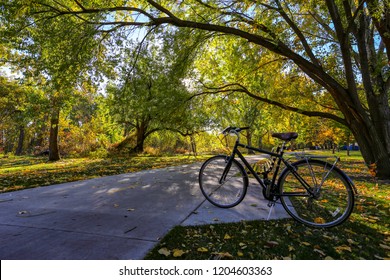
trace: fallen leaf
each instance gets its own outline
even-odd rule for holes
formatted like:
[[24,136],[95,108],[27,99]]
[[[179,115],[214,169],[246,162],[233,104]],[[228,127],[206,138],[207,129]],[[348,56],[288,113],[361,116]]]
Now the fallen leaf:
[[357,234],[355,232],[349,229],[345,229],[344,231],[351,234]]
[[327,239],[332,240],[335,238],[330,236],[329,236],[325,234],[322,236]]
[[300,242],[301,244],[306,246],[310,246],[312,245],[308,242]]
[[242,251],[237,251],[237,256],[239,257],[243,257],[244,255]]
[[196,250],[199,252],[208,252],[208,249],[204,247],[201,247]]
[[267,245],[270,247],[274,247],[279,245],[280,244],[276,241],[267,241],[266,244]]
[[323,251],[318,249],[314,249],[314,252],[316,252],[323,256],[327,255],[323,252]]
[[335,248],[337,252],[338,250],[339,254],[341,251],[347,251],[352,252],[352,251],[351,247],[344,245],[340,245],[342,246],[339,246]]
[[229,236],[231,235],[225,234],[224,239],[227,240],[231,239],[233,237]]
[[355,208],[359,211],[362,212],[364,209],[362,205],[359,205]]
[[379,244],[380,247],[387,250],[390,250],[390,246],[389,246],[383,244]]
[[173,257],[180,257],[184,254],[186,253],[182,250],[180,249],[173,249]]
[[334,260],[332,257],[328,256],[327,256],[323,259],[328,260]]
[[160,249],[159,248],[158,253],[163,255],[167,257],[171,254],[171,251],[169,250],[165,247],[164,247]]
[[133,208],[129,208],[128,207],[127,211],[131,212],[136,210]]
[[324,224],[325,222],[325,221],[322,217],[318,217],[314,219],[314,222],[318,224]]

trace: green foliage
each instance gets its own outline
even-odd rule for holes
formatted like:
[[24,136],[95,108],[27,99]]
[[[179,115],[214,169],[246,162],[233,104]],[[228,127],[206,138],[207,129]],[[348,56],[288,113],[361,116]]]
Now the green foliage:
[[[14,80],[9,80],[0,76],[0,130],[2,134],[0,145],[0,149],[3,149],[7,152],[12,151],[14,144],[17,140],[18,134],[22,131],[27,131],[30,135],[35,133],[38,138],[40,137],[40,129],[44,122],[44,116],[47,112],[45,109],[47,102],[43,92],[36,87],[23,85]],[[25,141],[31,140],[34,143],[32,139],[25,139]]]
[[153,133],[158,131],[167,130],[178,132],[184,135],[189,135],[202,128],[205,121],[205,117],[198,104],[190,101],[190,94],[185,84],[185,78],[188,73],[188,66],[191,62],[191,53],[194,43],[187,42],[187,45],[179,47],[170,38],[184,35],[174,33],[162,36],[155,34],[156,38],[144,46],[137,43],[129,43],[122,52],[123,60],[116,66],[120,78],[108,86],[107,91],[108,95],[107,102],[112,118],[124,128],[125,141],[130,138],[136,138],[133,142],[133,149],[138,152],[143,152],[143,142]]

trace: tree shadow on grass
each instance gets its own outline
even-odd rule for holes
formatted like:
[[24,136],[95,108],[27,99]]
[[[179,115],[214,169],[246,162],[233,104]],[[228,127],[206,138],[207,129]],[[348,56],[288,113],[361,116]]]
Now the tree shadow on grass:
[[176,158],[162,157],[117,157],[94,160],[87,160],[84,162],[70,163],[65,161],[63,162],[51,163],[51,167],[34,170],[28,170],[21,172],[16,172],[0,174],[0,192],[5,192],[50,185],[71,182],[100,177],[140,171],[150,169],[163,168],[169,166],[194,163],[194,159],[187,157]]

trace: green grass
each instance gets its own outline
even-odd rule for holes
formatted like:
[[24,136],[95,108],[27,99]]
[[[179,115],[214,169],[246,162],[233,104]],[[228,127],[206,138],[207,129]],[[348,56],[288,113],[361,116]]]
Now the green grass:
[[[329,229],[315,229],[304,226],[290,219],[271,221],[257,221],[189,227],[176,227],[147,255],[146,259],[305,259],[390,259],[390,253],[390,181],[378,181],[371,177],[359,153],[354,151],[348,158],[345,151],[338,154],[341,158],[339,165],[353,180],[358,190],[354,211],[349,220],[340,226]],[[0,192],[10,191],[78,180],[155,168],[191,163],[195,161],[204,161],[206,157],[190,157],[186,156],[164,157],[150,157],[146,156],[132,157],[117,157],[101,159],[78,158],[74,159],[65,159],[53,163],[42,157],[5,157],[0,154]],[[324,154],[318,151],[314,153]]]
[[339,154],[341,161],[338,165],[353,179],[358,191],[354,211],[348,221],[337,227],[326,229],[316,229],[307,227],[290,219],[271,221],[244,221],[237,223],[185,227],[177,226],[162,239],[160,243],[147,255],[145,259],[276,259],[390,259],[390,212],[389,208],[390,200],[390,181],[378,181],[371,177],[359,153],[355,152],[348,158],[344,152]]
[[5,157],[0,154],[0,192],[5,192],[23,189],[62,183],[105,176],[138,171],[148,169],[162,168],[169,166],[187,164],[196,161],[203,161],[206,157],[180,156],[164,156],[158,157],[148,156],[116,157],[100,159],[80,158],[68,158],[55,162],[48,162],[46,158],[41,157],[23,156],[19,157],[13,156],[9,156]]

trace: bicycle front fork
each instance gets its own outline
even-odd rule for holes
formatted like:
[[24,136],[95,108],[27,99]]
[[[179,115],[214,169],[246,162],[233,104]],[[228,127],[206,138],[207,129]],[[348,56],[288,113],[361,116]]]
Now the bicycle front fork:
[[224,184],[226,180],[227,176],[228,172],[229,173],[232,163],[234,156],[231,156],[226,158],[226,163],[227,163],[225,168],[220,179],[219,180],[219,184]]

